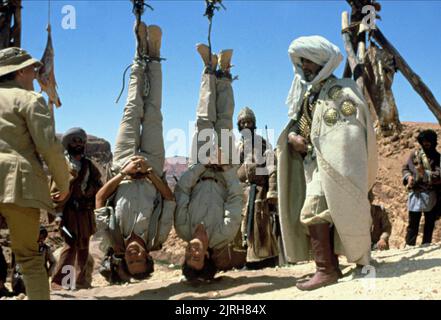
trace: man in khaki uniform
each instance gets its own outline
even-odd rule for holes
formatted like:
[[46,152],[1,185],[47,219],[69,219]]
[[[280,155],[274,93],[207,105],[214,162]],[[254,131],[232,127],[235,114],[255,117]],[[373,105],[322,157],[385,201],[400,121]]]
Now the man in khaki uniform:
[[141,21],[138,30],[136,55],[131,69],[128,96],[116,141],[113,163],[114,177],[105,184],[96,195],[96,212],[97,221],[104,229],[105,233],[101,246],[106,253],[100,272],[110,283],[126,282],[133,278],[139,280],[147,278],[154,270],[154,262],[149,252],[159,250],[166,240],[171,229],[176,204],[172,193],[165,179],[164,168],[165,151],[163,138],[162,93],[162,67],[160,55],[162,32],[160,27],[153,25],[147,26]]
[[[47,273],[44,267],[44,257],[39,253],[38,248],[40,208],[53,213],[53,201],[62,201],[68,194],[68,170],[62,147],[55,135],[53,116],[43,97],[35,92],[33,84],[40,62],[34,59],[25,51],[19,48],[8,48],[0,51],[0,214],[5,218],[10,231],[12,249],[16,256],[17,263],[21,265],[29,299],[49,299],[49,286]],[[48,180],[38,155],[39,153],[45,161],[52,176],[60,191],[51,197],[49,191]]]
[[[196,131],[192,148],[192,165],[182,176],[176,185],[175,194],[176,198],[175,229],[179,237],[188,242],[183,269],[183,273],[187,280],[209,280],[213,279],[217,271],[243,267],[245,263],[246,251],[241,249],[240,229],[243,193],[237,174],[237,169],[228,163],[232,156],[231,151],[231,139],[225,147],[225,138],[232,129],[233,125],[232,118],[234,111],[234,99],[232,85],[232,78],[230,73],[232,50],[224,50],[218,56],[213,54],[210,62],[209,48],[201,43],[196,47],[206,65],[202,78],[197,112]],[[226,153],[218,151],[216,160],[214,152],[219,141],[224,144],[222,149]],[[221,67],[216,71],[218,59]]]

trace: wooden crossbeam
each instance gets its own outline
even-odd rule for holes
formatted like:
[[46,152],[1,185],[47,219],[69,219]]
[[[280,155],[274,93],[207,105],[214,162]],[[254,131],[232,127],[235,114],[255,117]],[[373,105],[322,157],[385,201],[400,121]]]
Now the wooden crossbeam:
[[372,31],[372,36],[378,43],[382,48],[394,56],[395,64],[397,68],[409,82],[417,93],[418,93],[425,102],[440,124],[441,124],[441,107],[439,103],[436,99],[431,91],[428,87],[423,81],[412,69],[398,51],[388,40],[380,30],[378,27]]

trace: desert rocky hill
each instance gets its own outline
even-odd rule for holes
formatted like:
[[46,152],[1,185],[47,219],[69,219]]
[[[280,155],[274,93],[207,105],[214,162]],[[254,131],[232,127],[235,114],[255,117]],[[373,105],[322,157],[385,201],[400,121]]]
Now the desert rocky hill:
[[164,172],[166,172],[166,175],[167,181],[171,189],[172,189],[173,191],[177,181],[181,176],[187,169],[188,165],[188,158],[184,157],[174,156],[176,157],[166,158],[164,166]]

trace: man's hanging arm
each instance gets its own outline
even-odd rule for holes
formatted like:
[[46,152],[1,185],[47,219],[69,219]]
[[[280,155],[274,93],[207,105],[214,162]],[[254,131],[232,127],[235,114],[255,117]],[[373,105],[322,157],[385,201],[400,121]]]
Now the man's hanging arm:
[[166,183],[155,174],[151,168],[147,171],[147,176],[153,184],[155,187],[160,193],[162,197],[166,200],[172,201],[175,200],[173,193],[169,187],[167,183]]

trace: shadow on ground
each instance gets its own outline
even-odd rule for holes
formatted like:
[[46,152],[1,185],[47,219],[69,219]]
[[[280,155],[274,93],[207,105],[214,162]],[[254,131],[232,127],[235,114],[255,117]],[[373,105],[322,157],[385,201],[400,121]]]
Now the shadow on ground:
[[[96,295],[93,299],[102,300],[169,300],[167,299],[176,300],[223,299],[236,295],[247,294],[253,295],[254,294],[264,293],[287,288],[295,286],[297,279],[291,276],[279,277],[263,275],[264,276],[241,276],[237,277],[223,276],[219,276],[211,282],[207,283],[191,284],[187,282],[173,282],[163,287],[147,289],[142,290],[138,293],[121,297],[113,297],[104,295]],[[83,299],[80,291],[78,294],[72,293],[59,292],[53,294],[57,297],[65,299]],[[108,291],[113,287],[107,287]],[[121,287],[114,289],[121,290]]]

